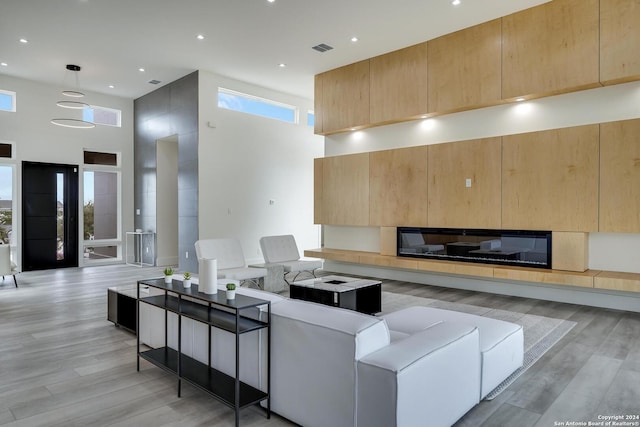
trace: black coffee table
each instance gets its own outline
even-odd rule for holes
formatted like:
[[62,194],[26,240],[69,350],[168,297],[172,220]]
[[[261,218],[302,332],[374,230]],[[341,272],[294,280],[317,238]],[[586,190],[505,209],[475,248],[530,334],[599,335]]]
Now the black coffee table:
[[331,306],[349,309],[368,314],[374,314],[381,311],[381,281],[348,277],[344,276],[331,275],[318,278],[310,279],[294,282],[290,284],[290,297],[294,299],[299,299],[323,304]]

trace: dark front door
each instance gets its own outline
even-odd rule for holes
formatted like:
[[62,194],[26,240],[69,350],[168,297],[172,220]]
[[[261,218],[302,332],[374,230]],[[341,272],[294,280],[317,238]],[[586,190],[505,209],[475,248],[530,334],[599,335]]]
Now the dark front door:
[[74,267],[78,265],[78,166],[29,162],[22,162],[22,229],[23,270],[27,271],[66,267]]

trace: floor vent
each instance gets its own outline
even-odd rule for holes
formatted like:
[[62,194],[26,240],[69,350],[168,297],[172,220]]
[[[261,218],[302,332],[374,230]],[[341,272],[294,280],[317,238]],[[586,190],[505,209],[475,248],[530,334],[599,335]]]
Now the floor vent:
[[333,49],[333,47],[323,43],[316,45],[311,48],[319,52],[325,52]]

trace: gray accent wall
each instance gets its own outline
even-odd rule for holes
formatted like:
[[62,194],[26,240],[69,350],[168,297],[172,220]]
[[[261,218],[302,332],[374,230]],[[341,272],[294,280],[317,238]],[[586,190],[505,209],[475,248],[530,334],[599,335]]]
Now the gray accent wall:
[[199,75],[197,71],[134,100],[134,210],[140,210],[140,214],[134,211],[135,228],[156,232],[163,232],[158,227],[156,204],[157,195],[156,182],[157,163],[156,158],[156,141],[176,134],[178,141],[178,242],[177,255],[179,271],[198,272],[198,265],[194,245],[198,237],[198,105]]

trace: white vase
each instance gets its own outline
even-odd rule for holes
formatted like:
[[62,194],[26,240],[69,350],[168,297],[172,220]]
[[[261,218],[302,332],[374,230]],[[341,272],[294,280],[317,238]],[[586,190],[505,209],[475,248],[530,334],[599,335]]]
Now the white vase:
[[236,290],[228,290],[227,289],[226,294],[228,300],[231,300],[235,299]]
[[168,284],[172,283],[173,276],[171,275],[165,275],[164,280],[166,284]]
[[184,278],[183,283],[184,288],[190,288],[191,286],[191,279],[185,279]]

